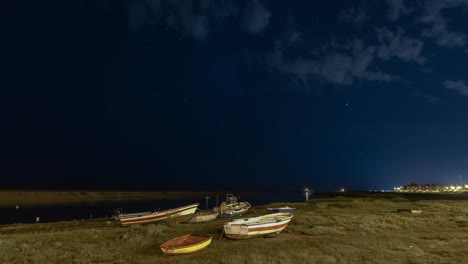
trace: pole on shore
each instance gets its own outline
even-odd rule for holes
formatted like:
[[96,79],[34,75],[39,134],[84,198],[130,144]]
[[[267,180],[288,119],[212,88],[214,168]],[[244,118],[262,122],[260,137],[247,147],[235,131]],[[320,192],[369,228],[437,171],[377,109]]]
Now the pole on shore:
[[206,206],[205,210],[208,210],[208,200],[211,198],[207,196],[205,198],[206,202]]

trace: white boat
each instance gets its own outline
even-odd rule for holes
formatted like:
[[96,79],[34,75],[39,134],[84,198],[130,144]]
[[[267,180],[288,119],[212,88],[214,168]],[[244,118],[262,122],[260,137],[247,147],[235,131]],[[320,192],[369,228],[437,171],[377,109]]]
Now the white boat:
[[217,218],[217,216],[221,213],[218,211],[199,211],[201,212],[196,212],[188,222],[189,223],[197,223],[211,221]]
[[232,217],[239,216],[247,212],[251,207],[250,203],[246,202],[237,202],[237,203],[222,205],[224,204],[221,204],[220,209],[221,213],[218,217]]
[[185,222],[189,220],[195,212],[199,204],[195,203],[190,205],[185,206],[167,210],[156,212],[149,212],[129,214],[121,214],[119,218],[121,225],[126,226],[124,225],[139,224],[145,224],[152,223],[168,219],[175,219],[176,222]]
[[282,206],[284,207],[271,208],[267,208],[267,212],[269,213],[273,213],[288,212],[296,212],[296,209],[288,206]]
[[128,218],[138,217],[140,216],[147,215],[153,213],[152,211],[145,211],[147,212],[130,213],[129,214],[123,213],[119,213],[113,217],[117,220]]
[[247,212],[251,207],[250,203],[246,202],[238,202],[238,197],[236,197],[232,194],[227,194],[226,197],[226,201],[222,203],[221,204],[219,208],[220,213],[219,217],[232,217],[239,216]]
[[224,224],[224,232],[227,237],[233,239],[246,239],[251,238],[257,236],[267,236],[276,235],[286,228],[289,223],[293,217],[293,213],[287,212],[285,213],[279,213],[269,214],[257,217],[241,219],[236,219],[230,222]]

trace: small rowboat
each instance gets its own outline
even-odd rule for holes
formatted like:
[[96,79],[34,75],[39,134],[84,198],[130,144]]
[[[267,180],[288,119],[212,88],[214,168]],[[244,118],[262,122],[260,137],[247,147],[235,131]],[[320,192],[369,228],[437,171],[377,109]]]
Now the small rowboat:
[[422,213],[422,210],[405,209],[397,209],[397,212],[402,213],[414,213],[418,214]]
[[217,216],[221,213],[218,211],[211,211],[205,212],[207,211],[203,211],[199,212],[196,212],[193,216],[187,223],[195,223],[206,222],[211,221],[217,218]]
[[224,231],[225,235],[229,238],[236,239],[246,239],[251,238],[257,236],[270,236],[275,235],[281,232],[289,223],[293,217],[293,214],[289,212],[285,213],[279,213],[269,214],[257,217],[241,219],[236,219],[230,222],[224,224]]
[[137,224],[145,224],[152,223],[168,219],[174,219],[178,222],[186,222],[192,217],[196,210],[199,204],[198,203],[189,205],[172,209],[156,212],[149,212],[129,214],[122,214],[119,219],[122,226],[126,225]]
[[231,204],[225,204],[223,207],[224,202],[223,202],[220,209],[221,213],[218,217],[232,217],[239,216],[245,213],[251,208],[251,204],[247,202],[239,202]]
[[183,236],[171,239],[160,245],[161,249],[165,255],[177,255],[190,254],[198,252],[206,248],[210,244],[212,240],[212,236],[201,236],[188,234],[188,235]]
[[121,219],[137,217],[147,215],[152,213],[152,211],[145,211],[147,212],[130,213],[129,214],[123,213],[119,213],[119,214],[115,216],[115,219],[119,220]]
[[272,213],[289,212],[296,212],[296,210],[297,209],[286,206],[283,206],[285,207],[271,208],[267,208],[267,212]]

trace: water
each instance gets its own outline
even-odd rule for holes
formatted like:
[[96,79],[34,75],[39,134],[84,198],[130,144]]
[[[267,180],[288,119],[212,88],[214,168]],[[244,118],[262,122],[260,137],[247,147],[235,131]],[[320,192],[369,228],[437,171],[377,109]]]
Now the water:
[[[0,224],[25,223],[32,223],[36,222],[36,217],[40,217],[40,222],[51,222],[77,220],[95,218],[109,218],[114,214],[114,210],[121,207],[124,213],[129,213],[158,210],[164,210],[195,203],[200,203],[199,208],[204,210],[206,206],[206,199],[201,199],[188,199],[168,200],[164,199],[156,200],[124,201],[73,204],[61,205],[31,206],[21,206],[17,210],[15,206],[9,207],[0,207]],[[296,192],[276,192],[272,193],[252,193],[244,194],[239,196],[239,201],[247,201],[253,205],[263,205],[275,202],[301,202],[305,201],[305,197],[304,193]],[[212,197],[209,201],[209,207],[216,207],[216,198]],[[219,196],[219,203],[225,200],[225,196]],[[312,199],[311,194],[308,199]]]

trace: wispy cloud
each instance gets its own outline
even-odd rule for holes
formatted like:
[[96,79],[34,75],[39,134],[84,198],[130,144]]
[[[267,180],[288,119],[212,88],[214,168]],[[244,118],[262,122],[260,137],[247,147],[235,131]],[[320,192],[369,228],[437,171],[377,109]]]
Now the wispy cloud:
[[376,30],[380,45],[378,48],[377,55],[380,59],[387,60],[393,57],[397,58],[404,61],[414,61],[423,64],[426,60],[421,54],[424,43],[421,39],[414,38],[410,37],[404,35],[405,31],[399,28],[396,33],[392,32],[385,28],[381,28]]
[[426,68],[422,68],[419,70],[423,73],[430,74],[428,73],[432,73],[435,71],[431,68],[430,68],[424,67]]
[[442,84],[445,88],[457,91],[461,94],[464,95],[468,95],[468,86],[464,83],[466,82],[459,80],[455,81],[449,80],[445,80],[447,81],[442,82]]
[[466,45],[467,41],[467,34],[460,32],[453,32],[448,29],[448,23],[446,18],[442,15],[442,11],[446,9],[459,7],[468,6],[468,0],[426,0],[424,3],[424,9],[422,14],[419,20],[431,26],[423,31],[423,36],[427,37],[434,38],[439,46],[443,46],[452,47],[457,46],[462,47]]
[[252,0],[247,6],[244,11],[243,20],[243,25],[248,32],[252,34],[257,34],[262,32],[268,25],[270,21],[271,16],[271,12],[258,0]]
[[440,100],[439,98],[432,95],[421,92],[414,92],[412,95],[412,96],[421,98],[428,102],[433,103],[440,102]]
[[388,19],[393,20],[397,20],[402,16],[409,14],[412,10],[406,5],[405,4],[405,0],[386,0],[386,2],[388,6],[388,11],[387,15]]
[[362,7],[353,7],[349,9],[342,11],[338,16],[338,20],[342,22],[351,24],[357,26],[361,26],[367,21],[371,18],[367,15],[364,8]]
[[217,1],[205,0],[196,4],[196,9],[194,1],[188,0],[141,0],[139,1],[129,1],[127,6],[128,10],[128,22],[130,30],[137,30],[146,26],[162,25],[162,26],[181,31],[184,36],[188,36],[201,41],[205,39],[209,34],[211,30],[213,22],[221,23],[228,18],[235,16],[240,12],[236,2],[231,0]]
[[399,79],[399,77],[391,74],[385,73],[371,67],[375,58],[376,46],[365,46],[363,40],[356,39],[350,43],[342,46],[342,50],[332,47],[324,47],[319,56],[300,56],[290,59],[286,58],[284,49],[281,43],[277,43],[275,49],[267,58],[267,62],[268,66],[282,73],[292,75],[306,85],[311,78],[318,78],[325,82],[343,85],[351,85],[357,80],[362,80],[388,82]]
[[301,32],[295,29],[289,29],[286,34],[287,35],[286,37],[287,43],[291,45],[294,44],[301,43],[305,40],[303,40]]

